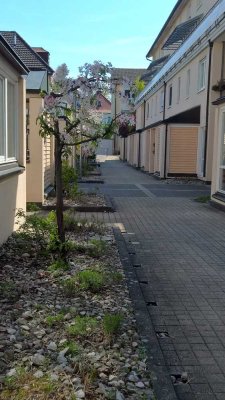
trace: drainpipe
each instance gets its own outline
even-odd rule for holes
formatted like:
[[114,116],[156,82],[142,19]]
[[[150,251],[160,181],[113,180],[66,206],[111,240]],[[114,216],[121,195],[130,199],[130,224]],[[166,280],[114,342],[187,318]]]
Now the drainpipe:
[[[138,153],[138,168],[142,167],[141,166],[141,156],[140,158],[141,154],[140,155],[141,151],[141,132],[139,132],[139,138]],[[146,100],[144,100],[143,121],[144,119],[143,128],[142,127],[143,131],[145,127],[145,123],[146,107]]]
[[[115,100],[114,104],[115,108],[115,117],[116,119],[116,115],[117,111],[116,108],[117,104],[116,100],[117,92],[117,84],[115,84]],[[114,136],[113,140],[114,138],[113,142],[114,150],[114,155],[115,153],[116,139],[116,134],[118,133],[114,134]]]
[[[165,144],[164,161],[164,178],[166,178],[166,174],[167,170],[166,171],[167,163],[167,144],[168,128],[168,124],[166,121],[165,138]],[[164,80],[164,96],[163,113],[163,121],[165,121],[166,104],[166,90],[167,84]]]
[[213,41],[212,43],[210,39],[209,42],[209,61],[208,74],[207,93],[206,112],[206,116],[205,135],[204,154],[204,158],[203,177],[207,176],[206,175],[206,170],[207,152],[207,148],[208,134],[208,130],[209,112],[209,104],[210,92],[211,74],[212,57]]

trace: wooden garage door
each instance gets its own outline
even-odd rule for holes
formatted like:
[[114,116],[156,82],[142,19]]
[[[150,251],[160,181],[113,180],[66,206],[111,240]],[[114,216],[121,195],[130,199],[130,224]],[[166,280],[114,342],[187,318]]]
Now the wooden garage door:
[[168,173],[181,174],[197,174],[197,157],[198,135],[198,127],[174,127],[170,129],[169,154],[169,164]]

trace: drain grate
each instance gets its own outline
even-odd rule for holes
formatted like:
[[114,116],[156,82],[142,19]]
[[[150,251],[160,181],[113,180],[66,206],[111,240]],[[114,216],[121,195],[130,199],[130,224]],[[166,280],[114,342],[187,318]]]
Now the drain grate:
[[168,332],[166,331],[157,331],[156,333],[157,337],[163,339],[171,337],[170,336]]
[[141,264],[133,264],[133,267],[136,268],[140,268],[141,266]]
[[141,284],[143,284],[148,285],[148,281],[146,280],[142,280],[138,282]]
[[155,301],[149,301],[151,302],[147,302],[146,305],[149,306],[154,306],[154,307],[158,306],[157,302]]

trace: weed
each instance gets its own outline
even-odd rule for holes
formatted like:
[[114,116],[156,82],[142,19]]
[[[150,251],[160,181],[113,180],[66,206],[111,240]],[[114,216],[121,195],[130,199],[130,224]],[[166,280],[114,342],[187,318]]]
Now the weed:
[[121,324],[123,320],[123,316],[120,314],[106,314],[103,319],[103,329],[104,333],[108,336],[112,336],[117,334],[121,326]]
[[50,327],[52,327],[56,325],[61,324],[64,320],[64,315],[63,313],[59,313],[59,314],[52,316],[47,316],[45,320],[45,323]]
[[33,212],[40,211],[40,207],[35,203],[31,202],[28,202],[26,206],[27,206],[27,211],[29,212]]
[[210,201],[210,196],[208,195],[203,195],[201,196],[200,196],[194,199],[196,201],[202,203],[206,203]]
[[56,219],[56,215],[54,211],[50,212],[47,217],[44,217],[36,214],[30,215],[26,217],[26,216],[23,210],[19,209],[16,214],[17,220],[17,224],[20,224],[21,219],[25,220],[24,224],[20,226],[19,230],[22,238],[29,241],[30,238],[34,239],[41,249],[45,249],[47,244],[48,250],[55,250],[59,245],[59,241],[58,237]]
[[123,280],[123,276],[122,273],[115,271],[117,272],[110,272],[109,275],[109,280],[110,278],[113,282],[117,283],[119,283]]
[[96,329],[98,324],[98,320],[94,317],[90,317],[86,316],[82,317],[81,316],[77,316],[74,320],[74,324],[69,326],[67,329],[69,335],[77,337],[78,336],[83,336],[90,335]]
[[93,270],[89,269],[91,270],[86,270],[82,271],[77,274],[77,278],[80,285],[81,289],[88,290],[89,290],[94,293],[98,292],[102,290],[105,283],[105,277],[103,273],[98,271]]
[[81,349],[79,345],[74,342],[70,341],[66,341],[63,345],[62,349],[63,348],[68,348],[68,349],[67,353],[71,355],[72,357],[80,354],[81,353]]
[[77,282],[75,278],[74,277],[66,279],[62,282],[64,293],[67,297],[71,297],[76,294],[77,290]]
[[43,400],[49,400],[53,398],[62,399],[60,392],[60,388],[57,382],[52,383],[47,375],[46,375],[41,378],[35,378],[32,374],[27,372],[23,370],[18,370],[17,375],[13,377],[9,377],[5,378],[0,398],[3,400],[7,400],[11,399],[16,400],[38,399]]
[[13,281],[2,281],[4,282],[0,282],[0,298],[5,298],[9,300],[10,301],[16,301],[20,296],[19,290],[18,289],[16,285]]
[[88,245],[87,251],[88,255],[94,258],[100,258],[106,251],[108,247],[107,243],[105,241],[101,240],[93,239],[92,241],[91,239],[89,246]]
[[49,266],[48,270],[51,272],[60,271],[67,271],[69,268],[68,262],[67,264],[64,260],[60,259],[59,259],[57,260]]
[[74,217],[74,213],[70,211],[66,211],[65,213],[64,211],[64,225],[66,230],[68,231],[72,231],[80,233],[84,233],[91,232],[102,235],[103,233],[104,235],[105,228],[102,222],[100,221],[96,221],[93,217],[91,220],[85,219],[79,219],[79,220]]

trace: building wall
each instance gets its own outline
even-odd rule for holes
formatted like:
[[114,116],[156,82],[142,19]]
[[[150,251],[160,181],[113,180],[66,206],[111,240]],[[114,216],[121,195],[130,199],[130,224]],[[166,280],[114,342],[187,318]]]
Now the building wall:
[[[0,231],[0,243],[3,243],[10,236],[12,232],[18,228],[15,218],[16,212],[19,209],[26,210],[26,173],[25,169],[19,174],[15,174],[10,176],[6,176],[5,178],[0,180]],[[25,166],[25,106],[26,102],[25,97],[25,82],[4,58],[0,56],[0,71],[7,71],[7,74],[11,76],[14,81],[18,83],[18,165]]]
[[39,135],[39,125],[35,122],[38,116],[43,103],[43,99],[39,95],[35,94],[30,94],[26,96],[29,101],[29,123],[28,127],[29,131],[28,143],[29,143],[30,160],[27,164],[27,202],[35,202],[42,203],[44,199],[44,141]]

